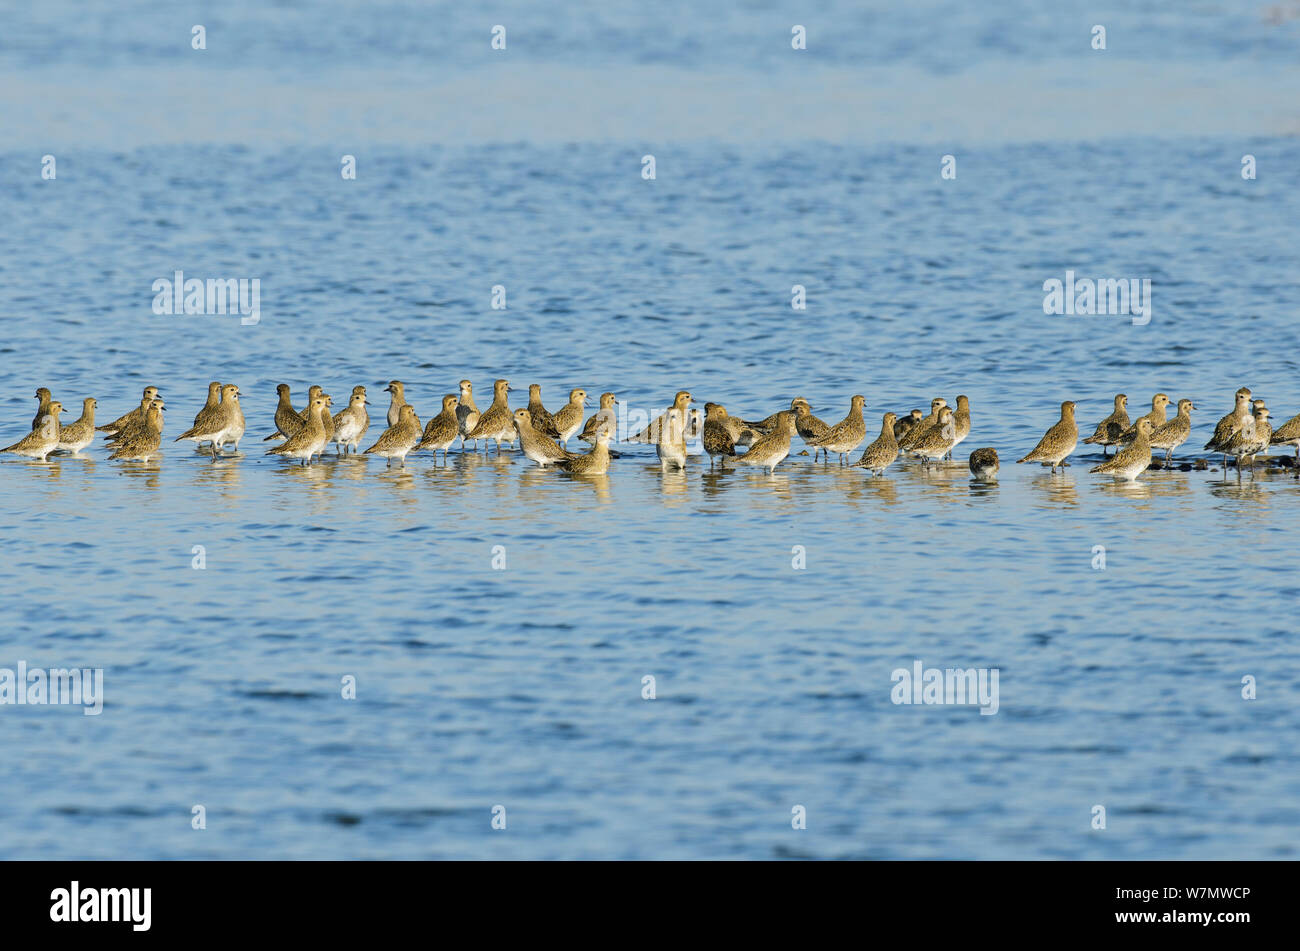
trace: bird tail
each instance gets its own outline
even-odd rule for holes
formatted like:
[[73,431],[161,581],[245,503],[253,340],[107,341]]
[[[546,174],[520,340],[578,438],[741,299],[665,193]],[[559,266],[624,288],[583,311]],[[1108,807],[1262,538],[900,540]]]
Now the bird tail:
[[277,430],[276,432],[264,438],[262,441],[269,441],[273,439],[283,439],[288,438],[281,431]]

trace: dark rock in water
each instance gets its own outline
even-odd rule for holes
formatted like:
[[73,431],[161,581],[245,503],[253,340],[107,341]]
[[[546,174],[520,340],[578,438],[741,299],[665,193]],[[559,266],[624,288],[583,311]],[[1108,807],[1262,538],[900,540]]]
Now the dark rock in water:
[[1207,460],[1203,458],[1195,460],[1194,466],[1197,471],[1205,471],[1209,468]]
[[1193,467],[1191,463],[1183,463],[1178,466],[1179,470],[1185,472],[1192,471]]

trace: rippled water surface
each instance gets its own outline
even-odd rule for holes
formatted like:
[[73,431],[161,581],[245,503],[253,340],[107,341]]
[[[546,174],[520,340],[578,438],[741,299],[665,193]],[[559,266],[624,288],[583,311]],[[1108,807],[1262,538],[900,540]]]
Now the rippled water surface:
[[[923,95],[897,103],[918,129],[916,142],[784,132],[749,142],[693,136],[625,140],[597,126],[572,143],[410,125],[402,135],[335,140],[332,113],[304,114],[292,142],[234,139],[188,115],[182,142],[137,139],[170,121],[115,98],[87,141],[59,145],[59,104],[31,99],[30,76],[86,69],[111,94],[121,70],[164,69],[171,6],[142,3],[83,37],[60,3],[22,12],[0,51],[0,99],[25,137],[0,144],[0,315],[0,441],[25,434],[42,384],[71,408],[95,395],[104,422],[132,408],[146,383],[162,387],[173,437],[190,423],[212,378],[239,384],[250,429],[238,455],[216,461],[169,440],[157,464],[111,463],[101,446],[42,464],[0,455],[0,667],[103,667],[103,715],[56,707],[0,707],[6,779],[0,803],[0,856],[26,858],[1230,858],[1293,857],[1300,842],[1294,554],[1300,495],[1293,469],[1153,471],[1131,486],[1088,473],[1099,454],[1080,453],[1062,474],[1015,464],[1072,398],[1090,428],[1123,390],[1136,417],[1157,390],[1196,401],[1190,463],[1243,383],[1267,401],[1278,425],[1300,410],[1300,180],[1294,109],[1242,136],[1227,113],[1206,112],[1202,132],[1090,133],[931,147]],[[497,376],[540,385],[552,411],[574,385],[656,411],[680,388],[756,418],[803,394],[831,422],[861,393],[874,434],[881,414],[969,394],[975,429],[949,468],[895,467],[880,479],[796,454],[774,474],[710,471],[706,458],[662,475],[651,448],[626,445],[607,477],[580,480],[534,467],[516,453],[411,457],[404,471],[363,456],[300,468],[263,455],[279,382],[325,385],[339,408],[353,385],[366,384],[380,418],[386,381],[401,378],[423,419],[467,376],[486,405]],[[780,79],[798,68],[760,45],[788,48],[789,11],[765,4],[708,17],[621,15],[596,7],[543,23],[521,6],[515,69],[586,69],[593,99],[635,67]],[[209,33],[236,32],[252,64],[310,80],[340,63],[425,69],[483,70],[457,37],[487,30],[444,8],[237,5]],[[1067,56],[1039,42],[1066,28],[1035,4],[997,16],[936,4],[843,12],[828,64],[849,71],[866,56],[931,75],[1047,66]],[[1294,72],[1297,27],[1254,11],[1158,4],[1110,28],[1117,62],[1147,65],[1117,38],[1127,21],[1157,62],[1235,78],[1254,66]],[[915,663],[1000,669],[1000,711],[894,705],[891,672]],[[261,320],[153,315],[151,283],[174,273],[261,280]],[[1043,315],[1043,282],[1066,273],[1153,281],[1153,319]],[[1001,481],[972,485],[964,456],[981,445],[1000,450]],[[710,104],[665,96],[654,106],[664,125]],[[939,156],[956,150],[958,179],[940,180]],[[453,26],[404,29],[415,16],[455,18]],[[56,149],[57,180],[40,180],[40,156]],[[358,156],[357,181],[339,178],[342,154]],[[1030,102],[1049,131],[1070,121]],[[790,308],[792,285],[807,287],[807,311]],[[807,807],[808,830],[791,830],[793,805]],[[641,179],[643,154],[656,154],[657,179]],[[507,288],[507,310],[490,308],[492,286]],[[1089,828],[1095,804],[1107,808],[1106,831]],[[207,808],[207,830],[190,829],[194,805]],[[489,827],[496,804],[507,807],[508,829]],[[523,39],[547,28],[549,52]],[[1260,177],[1238,174],[1248,152]]]

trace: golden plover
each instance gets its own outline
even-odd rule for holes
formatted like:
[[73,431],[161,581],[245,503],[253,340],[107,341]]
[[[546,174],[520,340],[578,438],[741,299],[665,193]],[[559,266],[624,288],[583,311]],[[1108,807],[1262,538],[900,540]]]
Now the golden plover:
[[1261,453],[1265,453],[1271,443],[1273,429],[1268,420],[1273,418],[1262,400],[1256,400],[1255,405],[1255,438],[1251,446],[1248,461],[1253,471],[1256,456]]
[[233,443],[236,453],[246,430],[246,419],[240,402],[241,396],[237,384],[225,384],[222,388],[222,399],[218,409],[218,417],[222,428],[218,430],[215,446],[217,453],[224,452],[226,445]]
[[480,417],[480,413],[474,401],[472,384],[470,380],[464,379],[459,382],[459,394],[457,410],[457,415],[461,440],[461,451],[465,449],[466,436],[477,424]]
[[353,388],[348,405],[333,417],[334,439],[337,455],[340,451],[345,455],[349,450],[356,454],[358,445],[368,430],[370,422],[366,407],[368,403],[365,386],[358,385]]
[[203,443],[211,441],[211,435],[213,431],[212,424],[215,419],[221,398],[221,382],[213,381],[208,384],[207,398],[204,405],[195,416],[193,426],[176,438],[174,442],[186,440],[194,441],[197,448],[201,448]]
[[146,430],[149,411],[155,404],[161,401],[162,397],[156,397],[148,401],[147,405],[143,406],[138,416],[132,416],[128,414],[124,423],[113,431],[105,435],[105,444],[115,447],[125,440],[133,439]]
[[318,458],[323,451],[334,439],[334,431],[333,412],[329,409],[333,404],[332,398],[327,394],[322,393],[326,398],[326,411],[322,413],[321,421],[325,436],[325,443],[317,453]]
[[1060,420],[1052,426],[1029,454],[1016,463],[1038,462],[1045,466],[1050,466],[1053,472],[1058,468],[1066,465],[1064,461],[1074,450],[1078,443],[1078,431],[1075,419],[1076,404],[1072,401],[1066,401],[1061,404],[1061,413]]
[[835,452],[839,456],[841,465],[845,465],[845,455],[858,447],[865,438],[866,428],[863,413],[865,397],[861,395],[853,395],[851,399],[850,409],[845,418],[829,428],[825,434],[812,440],[809,444],[826,452],[825,461],[829,459],[829,452]]
[[1204,445],[1203,449],[1223,453],[1223,466],[1226,474],[1227,445],[1235,434],[1246,425],[1252,423],[1251,402],[1251,391],[1245,387],[1236,390],[1234,410],[1222,418],[1217,424],[1211,440]]
[[1093,435],[1082,441],[1086,444],[1101,444],[1103,448],[1103,456],[1108,455],[1108,446],[1119,445],[1121,437],[1131,424],[1127,409],[1127,396],[1121,392],[1114,397],[1114,407],[1112,412],[1098,424]]
[[1254,473],[1254,456],[1266,450],[1271,440],[1272,428],[1268,422],[1270,414],[1263,400],[1254,400],[1253,405],[1253,417],[1227,441],[1223,448],[1226,453],[1235,457],[1239,479],[1243,463],[1248,460]]
[[308,391],[308,405],[299,415],[301,425],[305,427],[309,420],[309,414],[312,403],[319,397],[325,397],[325,410],[321,415],[321,421],[325,436],[325,444],[315,453],[316,457],[320,456],[326,446],[333,440],[333,415],[330,408],[333,404],[332,398],[326,394],[320,385],[311,385]]
[[477,424],[465,437],[470,440],[484,440],[486,449],[486,440],[495,440],[498,455],[500,454],[502,442],[512,443],[516,432],[513,418],[508,405],[508,394],[511,390],[506,380],[500,379],[494,382],[494,394],[493,401],[488,410],[482,413]]
[[109,460],[138,461],[147,461],[159,454],[164,423],[165,403],[156,397],[150,404],[144,415],[141,424],[127,428],[118,433],[123,437],[117,442],[114,452],[109,456]]
[[35,392],[35,397],[38,401],[38,408],[32,424],[33,433],[38,428],[42,417],[49,413],[49,407],[52,400],[52,395],[51,390],[45,387],[40,387]]
[[989,447],[977,449],[972,452],[968,460],[968,465],[973,478],[979,481],[995,481],[999,470],[999,458],[996,449]]
[[[298,433],[304,426],[303,418],[292,404],[289,384],[282,383],[276,386],[278,401],[274,416],[276,431],[262,440],[269,441],[275,439],[286,439]],[[308,412],[310,405],[303,412]]]
[[615,407],[618,402],[614,393],[606,392],[601,395],[599,402],[599,410],[588,418],[579,436],[581,440],[594,444],[597,433],[603,430],[609,430],[612,439],[616,434],[617,424],[617,415]]
[[747,448],[765,433],[756,429],[739,418],[727,415],[724,408],[722,421],[731,436],[736,448]]
[[[813,462],[815,462],[819,453],[825,453],[822,448],[814,445],[815,441],[826,435],[832,427],[813,414],[810,403],[802,397],[798,397],[793,401],[792,408],[795,414],[794,421],[795,431],[806,444],[814,448]],[[777,426],[781,425],[778,418]]]
[[544,408],[541,399],[541,386],[537,384],[529,384],[529,399],[527,407],[532,425],[537,432],[556,439],[559,434],[554,422],[553,415]]
[[440,449],[443,453],[443,464],[447,464],[447,451],[459,435],[459,420],[456,413],[459,400],[455,394],[448,394],[443,396],[441,413],[431,419],[425,428],[421,440],[414,451],[433,450],[435,466],[437,462],[437,454]]
[[[639,432],[629,437],[625,441],[631,443],[658,443],[661,431],[667,419],[668,412],[667,410]],[[689,391],[682,390],[676,393],[673,404],[669,409],[677,409],[681,417],[683,430],[685,425],[686,413],[690,403],[695,401]]]
[[[1164,425],[1167,421],[1166,407],[1172,402],[1164,392],[1154,394],[1152,401],[1152,410],[1138,419],[1147,419],[1151,424],[1152,431]],[[1121,434],[1121,443],[1127,443],[1136,437],[1136,422]]]
[[570,454],[569,458],[558,460],[556,465],[565,471],[577,475],[602,475],[607,473],[610,460],[609,443],[612,437],[608,430],[602,429],[596,433],[594,448],[588,453],[579,455]]
[[1153,429],[1148,440],[1152,448],[1166,450],[1165,463],[1170,463],[1173,451],[1182,445],[1189,438],[1191,430],[1190,412],[1195,408],[1191,399],[1184,398],[1178,401],[1176,416],[1164,424]]
[[401,407],[407,403],[404,393],[405,384],[400,381],[392,380],[384,390],[391,394],[390,404],[387,415],[387,419],[389,427],[396,425],[400,418]]
[[578,388],[570,391],[568,403],[553,415],[552,422],[556,432],[556,438],[563,444],[567,446],[567,440],[581,430],[583,425],[584,409],[587,405],[587,394],[585,390]]
[[532,424],[530,410],[520,409],[514,412],[515,425],[519,435],[520,449],[527,458],[544,467],[572,457],[571,453],[562,448],[554,439],[538,431]]
[[952,447],[949,451],[949,458],[952,458],[952,450],[969,436],[972,427],[969,397],[960,394],[957,398],[957,407],[953,415],[956,437]]
[[324,395],[323,387],[319,385],[311,385],[308,392],[307,405],[299,414],[300,421],[304,424],[308,422],[311,403],[318,397]]
[[314,456],[319,454],[326,444],[323,416],[328,412],[329,398],[323,394],[311,400],[307,408],[308,420],[294,433],[287,438],[282,444],[267,451],[267,454],[273,454],[300,461],[300,465],[306,466]]
[[[740,420],[743,424],[761,436],[771,432],[779,423],[782,411],[778,411],[759,421]],[[796,410],[796,405],[802,398],[797,396],[791,400],[789,408],[792,412]]]
[[923,418],[923,412],[919,409],[912,409],[910,413],[898,419],[894,425],[894,436],[896,440],[902,440],[912,428],[919,424]]
[[938,418],[934,426],[929,427],[922,436],[908,447],[907,452],[921,459],[924,466],[928,466],[931,461],[941,459],[949,453],[957,441],[957,427],[953,410],[947,406],[940,408]]
[[685,429],[686,424],[682,411],[675,406],[667,411],[665,421],[659,429],[659,437],[656,446],[656,452],[661,464],[661,470],[666,471],[671,466],[684,469],[686,460]]
[[1271,445],[1290,445],[1296,447],[1296,454],[1297,468],[1300,468],[1300,413],[1273,430],[1270,441]]
[[109,435],[114,435],[132,423],[142,421],[148,408],[159,395],[158,387],[148,385],[144,390],[139,406],[108,424],[96,427],[96,431],[103,432]]
[[789,455],[792,438],[795,432],[796,414],[792,411],[786,411],[778,415],[778,419],[772,431],[755,441],[749,450],[743,455],[721,458],[723,468],[738,466],[758,466],[768,469],[769,474],[774,473],[775,468]]
[[51,401],[45,407],[46,411],[31,432],[16,443],[0,451],[37,459],[42,462],[58,447],[60,427],[58,416],[62,409],[61,404],[56,401]]
[[899,442],[900,450],[909,450],[917,441],[923,437],[928,430],[937,424],[941,410],[947,407],[946,399],[940,397],[932,399],[930,414],[924,417],[910,429]]
[[881,474],[898,459],[899,452],[897,440],[894,434],[897,414],[890,412],[883,415],[880,436],[866,447],[862,455],[853,465],[870,470],[877,475]]
[[[748,423],[739,417],[731,416],[721,404],[713,403],[706,403],[703,424],[699,429],[701,437],[711,414],[715,421],[724,427],[732,440],[733,448],[745,448],[751,446],[753,442],[766,433],[758,429],[755,424]],[[708,410],[710,406],[714,407],[713,411]]]
[[1133,426],[1133,438],[1113,456],[1091,469],[1092,473],[1110,474],[1117,479],[1133,480],[1150,466],[1152,459],[1150,436],[1153,430],[1153,423],[1149,418],[1141,417]]
[[83,412],[80,418],[71,424],[58,426],[58,449],[76,455],[94,441],[94,419],[97,402],[94,398],[84,398],[83,403]]
[[207,406],[196,416],[193,427],[173,441],[190,440],[201,446],[205,441],[211,444],[211,455],[214,460],[227,442],[234,442],[237,450],[239,440],[244,433],[244,416],[238,402],[239,398],[238,387],[233,384],[226,384],[220,387],[217,403],[209,410]]
[[717,456],[735,456],[735,440],[727,423],[730,418],[722,404],[709,402],[704,405],[706,414],[702,436],[703,447],[710,459],[710,469],[714,467]]

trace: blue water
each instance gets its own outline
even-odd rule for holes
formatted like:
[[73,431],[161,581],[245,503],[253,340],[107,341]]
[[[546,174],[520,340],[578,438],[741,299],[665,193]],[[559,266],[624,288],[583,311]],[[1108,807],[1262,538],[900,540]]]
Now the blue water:
[[[78,20],[63,2],[10,12],[0,50],[0,314],[0,440],[25,434],[42,384],[71,408],[93,394],[105,422],[133,407],[146,383],[162,387],[172,436],[187,427],[212,378],[239,384],[250,428],[239,455],[216,462],[168,439],[159,463],[119,465],[100,447],[44,464],[0,456],[0,667],[103,667],[104,710],[0,706],[7,794],[0,798],[0,855],[12,858],[1261,858],[1294,856],[1300,844],[1294,546],[1300,491],[1293,472],[1150,471],[1134,486],[1089,474],[1092,452],[1059,475],[1015,465],[1071,398],[1088,428],[1126,391],[1135,418],[1157,390],[1196,401],[1190,463],[1243,383],[1267,400],[1278,425],[1300,410],[1300,199],[1294,66],[1300,23],[1234,5],[1095,7],[831,4],[809,28],[808,61],[789,49],[789,27],[811,15],[772,4],[617,9],[572,3],[562,15],[520,3],[472,17],[456,5],[239,4],[211,11],[207,54],[188,49],[191,15],[154,2]],[[467,376],[485,408],[497,376],[540,385],[552,411],[574,385],[656,412],[682,386],[743,416],[765,416],[802,394],[831,422],[862,392],[873,434],[881,414],[969,394],[975,429],[950,468],[896,467],[881,479],[795,455],[775,473],[709,473],[707,459],[665,476],[646,447],[626,445],[608,477],[583,481],[535,468],[516,453],[411,457],[404,471],[361,456],[299,469],[263,455],[279,382],[325,385],[337,404],[360,382],[383,416],[382,386],[397,377],[424,418]],[[915,663],[1000,670],[1000,711],[894,705],[891,672]],[[153,314],[151,283],[174,273],[261,280],[261,321]],[[1152,280],[1153,320],[1043,314],[1043,281],[1078,275]],[[964,455],[997,446],[1004,465],[997,485],[971,485]],[[1157,102],[1098,125],[1060,104]],[[508,67],[489,58],[488,29],[509,25]],[[1109,23],[1108,51],[1087,50],[1091,23]],[[339,177],[341,155],[357,156],[357,180]],[[808,310],[791,310],[792,285],[807,287]],[[957,155],[957,180],[938,176],[945,153]],[[1240,178],[1242,155],[1256,156],[1258,179]],[[57,180],[40,179],[45,153],[57,156]],[[807,808],[807,830],[791,829],[792,806]],[[491,309],[492,286],[506,287],[507,310]],[[1023,78],[1065,77],[1046,92]]]

